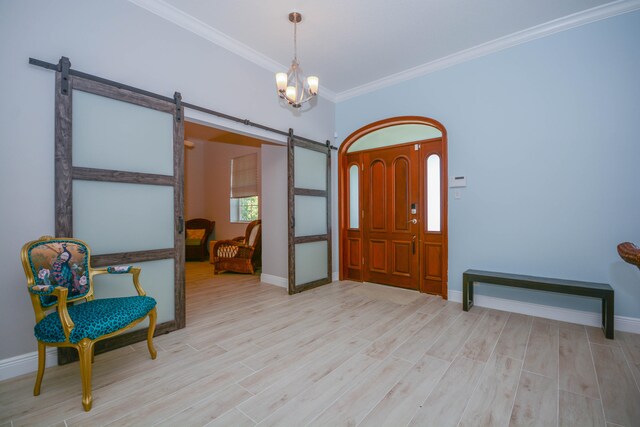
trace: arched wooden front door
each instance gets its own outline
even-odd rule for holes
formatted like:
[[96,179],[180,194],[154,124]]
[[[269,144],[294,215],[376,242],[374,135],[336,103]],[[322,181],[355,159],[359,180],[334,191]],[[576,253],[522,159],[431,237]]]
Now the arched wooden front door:
[[340,148],[339,162],[340,246],[340,280],[345,279],[378,283],[418,290],[447,297],[447,213],[446,132],[443,126],[435,120],[412,116],[388,119],[365,126],[348,137]]

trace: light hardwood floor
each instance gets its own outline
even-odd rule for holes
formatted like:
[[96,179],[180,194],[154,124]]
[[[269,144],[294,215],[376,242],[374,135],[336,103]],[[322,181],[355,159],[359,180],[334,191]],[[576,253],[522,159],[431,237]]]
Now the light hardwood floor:
[[226,274],[213,277],[209,263],[187,263],[187,328],[155,339],[159,358],[150,360],[144,342],[95,357],[93,382],[94,408],[87,414],[82,409],[78,364],[47,368],[40,397],[31,396],[36,373],[0,383],[0,426],[91,426],[95,425],[136,426],[256,426],[478,426],[640,426],[640,335],[617,332],[615,341],[606,340],[599,329],[475,307],[466,314],[458,304],[414,292],[375,285],[339,282],[290,297],[282,288],[260,283],[256,276]]

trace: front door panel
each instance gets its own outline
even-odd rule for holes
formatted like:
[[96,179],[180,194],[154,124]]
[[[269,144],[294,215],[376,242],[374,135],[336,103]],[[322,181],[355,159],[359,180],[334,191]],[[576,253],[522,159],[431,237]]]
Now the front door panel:
[[[363,194],[364,216],[363,227],[365,244],[363,274],[364,281],[386,284],[418,290],[419,284],[418,244],[417,237],[419,229],[417,206],[419,199],[419,168],[417,164],[418,156],[413,144],[386,148],[363,153]],[[411,214],[412,204],[416,204],[416,214]]]

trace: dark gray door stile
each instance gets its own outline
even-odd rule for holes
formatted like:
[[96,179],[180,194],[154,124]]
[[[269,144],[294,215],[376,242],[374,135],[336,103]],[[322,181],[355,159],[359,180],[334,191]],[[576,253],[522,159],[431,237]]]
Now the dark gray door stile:
[[[288,216],[289,220],[288,235],[288,294],[294,294],[323,285],[331,283],[332,279],[331,199],[331,146],[329,140],[324,144],[301,139],[294,135],[293,129],[289,129],[288,148]],[[295,237],[295,195],[322,197],[326,199],[326,223],[327,234]],[[327,277],[310,282],[296,285],[296,272],[295,245],[311,242],[327,241]],[[295,146],[322,153],[327,156],[326,190],[299,188],[295,186]]]

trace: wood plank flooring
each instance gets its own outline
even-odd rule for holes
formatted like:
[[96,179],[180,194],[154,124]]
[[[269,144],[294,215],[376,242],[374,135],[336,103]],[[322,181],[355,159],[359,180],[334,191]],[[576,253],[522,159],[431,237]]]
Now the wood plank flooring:
[[187,328],[155,339],[159,358],[151,361],[144,342],[96,356],[93,379],[94,408],[87,414],[82,409],[78,363],[50,368],[45,373],[40,397],[32,396],[35,373],[0,382],[0,426],[275,426],[524,426],[640,426],[640,335],[617,332],[615,341],[606,340],[599,329],[476,307],[466,314],[459,305],[440,298],[377,285],[339,282],[289,297],[284,289],[259,282],[257,276],[229,274],[213,276],[209,263],[187,263]]

